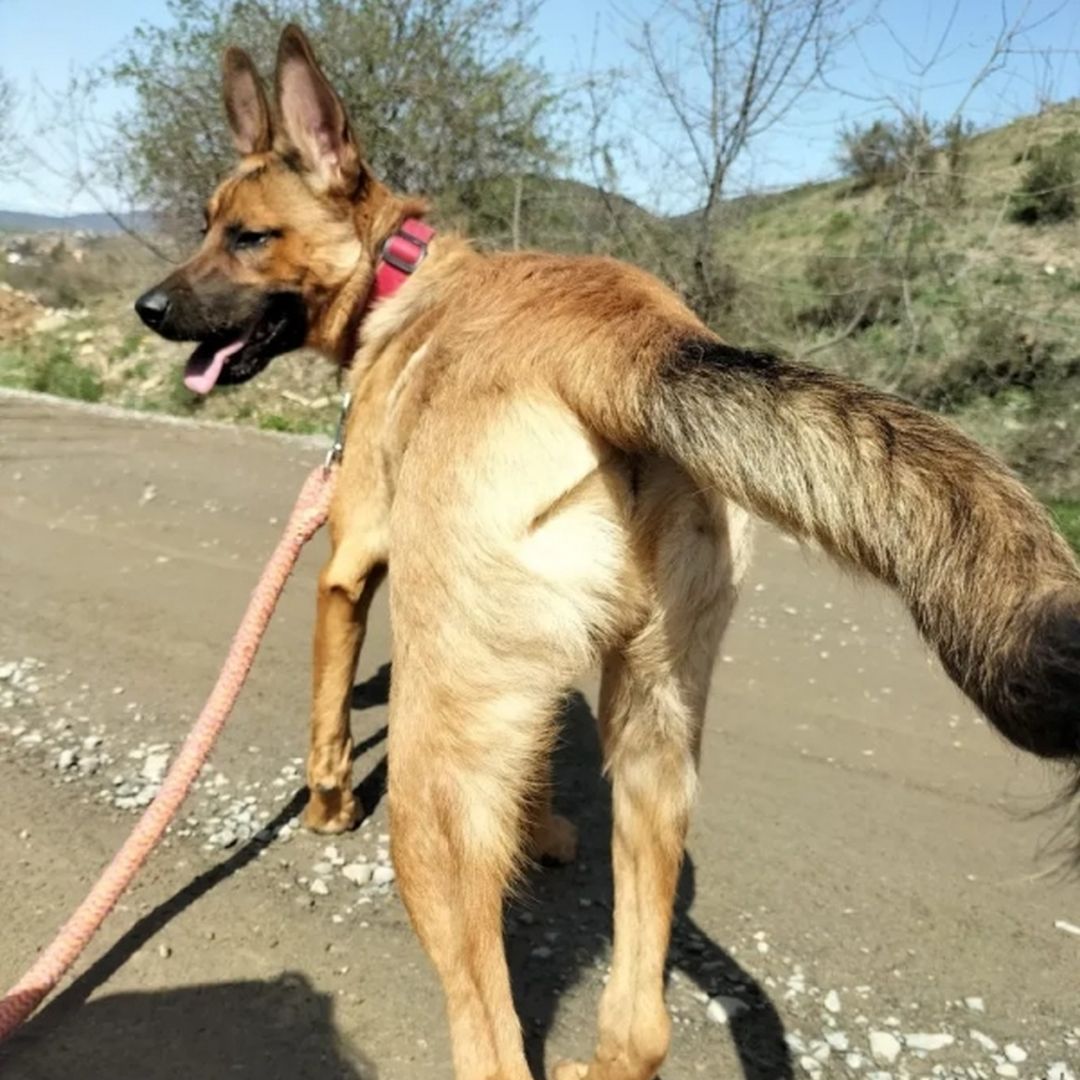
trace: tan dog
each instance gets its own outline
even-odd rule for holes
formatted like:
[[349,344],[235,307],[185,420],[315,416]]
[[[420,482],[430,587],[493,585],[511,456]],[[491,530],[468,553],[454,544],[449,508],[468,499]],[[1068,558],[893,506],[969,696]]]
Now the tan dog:
[[531,844],[569,855],[571,830],[543,810],[554,715],[567,686],[592,664],[604,667],[599,723],[614,802],[615,950],[593,1062],[558,1066],[557,1080],[650,1080],[666,1055],[670,1033],[662,984],[674,892],[694,790],[703,711],[715,654],[747,559],[749,510],[894,586],[955,680],[1013,743],[1041,755],[1080,764],[1080,572],[1041,508],[999,463],[949,426],[902,402],[825,373],[726,346],[665,287],[637,269],[607,259],[477,254],[462,240],[441,234],[401,290],[364,316],[382,243],[423,205],[393,195],[369,173],[339,99],[321,73],[301,32],[290,26],[280,39],[276,114],[272,115],[248,56],[231,49],[225,59],[226,105],[242,160],[210,199],[206,241],[191,261],[139,302],[144,319],[168,336],[201,340],[187,375],[196,386],[249,378],[274,355],[306,341],[346,365],[354,399],[331,522],[333,552],[319,582],[307,824],[334,832],[354,823],[348,703],[366,612],[390,553],[393,638],[389,790],[394,856],[403,900],[444,985],[459,1080],[527,1080],[500,929],[504,895]]

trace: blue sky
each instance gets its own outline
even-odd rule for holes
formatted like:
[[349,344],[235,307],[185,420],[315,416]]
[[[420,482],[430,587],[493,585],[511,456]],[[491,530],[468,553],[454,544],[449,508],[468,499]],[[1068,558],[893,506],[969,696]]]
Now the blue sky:
[[[836,130],[843,122],[863,121],[883,109],[882,97],[897,94],[937,118],[950,116],[982,65],[1001,24],[1002,0],[959,0],[954,16],[949,0],[857,0],[854,6],[868,22],[837,57],[831,79],[838,89],[807,95],[780,125],[755,145],[732,177],[737,187],[776,187],[835,175]],[[15,83],[20,96],[16,124],[33,151],[13,179],[0,180],[0,207],[59,212],[99,209],[93,195],[72,192],[69,184],[41,161],[57,163],[62,171],[71,151],[62,138],[37,133],[40,118],[49,113],[49,97],[62,91],[72,73],[100,62],[119,46],[140,20],[161,24],[168,20],[166,0],[100,0],[96,4],[69,0],[0,0],[0,67]],[[1075,0],[1004,0],[1005,11],[1036,25],[1005,68],[984,83],[967,104],[965,115],[984,128],[1033,109],[1041,88],[1057,100],[1080,94],[1080,4]],[[625,40],[634,23],[657,12],[657,0],[546,0],[537,20],[537,56],[556,78],[573,82],[588,68],[596,41],[596,60],[602,66],[631,67],[637,60]],[[623,182],[631,195],[656,203],[656,177],[645,162],[627,166]],[[105,118],[128,105],[123,95],[112,91],[94,103],[95,115]],[[632,85],[621,106],[628,121],[643,112]],[[947,46],[929,72],[919,70],[933,53],[948,25]],[[1045,87],[1043,50],[1053,50],[1053,79]]]

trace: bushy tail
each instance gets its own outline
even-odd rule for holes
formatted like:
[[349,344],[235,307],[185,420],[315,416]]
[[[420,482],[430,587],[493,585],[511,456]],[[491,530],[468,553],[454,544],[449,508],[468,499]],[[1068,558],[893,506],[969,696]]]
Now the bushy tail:
[[923,635],[936,648],[948,673],[1011,742],[1038,755],[1075,763],[1080,777],[1080,568],[1043,508],[998,461],[945,422],[895,398],[819,370],[736,349],[702,335],[679,343],[653,372],[635,403],[634,425],[646,447],[679,462],[701,485],[711,487],[789,532],[814,539],[839,560],[863,568],[900,592]]

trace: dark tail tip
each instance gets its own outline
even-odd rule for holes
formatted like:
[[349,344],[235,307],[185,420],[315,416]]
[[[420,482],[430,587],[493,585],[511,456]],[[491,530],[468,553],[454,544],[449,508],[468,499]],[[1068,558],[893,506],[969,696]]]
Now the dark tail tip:
[[1030,629],[1014,651],[999,683],[991,692],[986,711],[990,720],[1014,744],[1041,757],[1080,763],[1080,600],[1071,595],[1065,600],[1055,597],[1045,601],[1030,620]]
[[1043,810],[1054,813],[1064,811],[1063,819],[1041,854],[1055,863],[1058,872],[1073,878],[1080,875],[1080,599],[1072,589],[1064,600],[1060,595],[1043,602],[1030,622],[1029,632],[1013,654],[1009,668],[984,704],[984,712],[998,730],[1018,747],[1063,766],[1067,774],[1063,791]]

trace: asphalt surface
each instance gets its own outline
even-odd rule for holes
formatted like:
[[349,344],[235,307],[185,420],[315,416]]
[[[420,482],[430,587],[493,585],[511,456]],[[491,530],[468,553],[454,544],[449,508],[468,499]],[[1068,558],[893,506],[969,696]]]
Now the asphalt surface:
[[[742,601],[716,668],[697,808],[678,907],[669,996],[678,1023],[664,1078],[1010,1076],[1065,1080],[1080,1072],[1080,884],[1047,874],[1054,860],[1036,856],[1062,819],[1030,816],[1056,788],[1053,772],[1005,747],[945,679],[891,596],[835,570],[819,556],[764,528]],[[209,689],[244,603],[305,473],[321,456],[317,442],[111,412],[19,395],[0,395],[0,982],[10,985],[54,932],[123,837]],[[291,826],[301,804],[314,580],[327,541],[319,537],[304,555],[210,770],[168,838],[59,995],[0,1054],[2,1076],[30,1080],[219,1077],[447,1080],[451,1075],[440,991],[390,884],[353,884],[342,865],[387,866],[384,735],[390,642],[384,597],[377,602],[354,697],[358,781],[371,816],[355,833],[330,841]],[[558,805],[582,827],[582,856],[573,868],[537,871],[507,914],[507,940],[534,1062],[587,1055],[610,948],[609,806],[590,719],[594,682],[571,699],[557,765]]]

